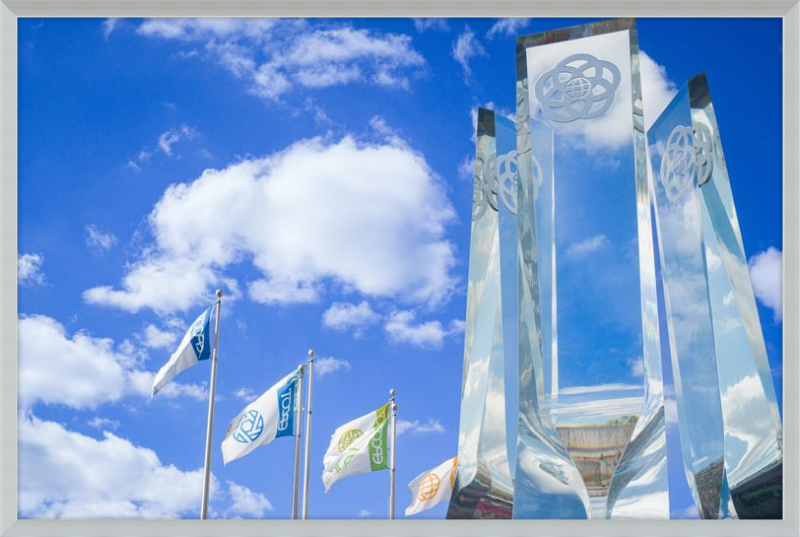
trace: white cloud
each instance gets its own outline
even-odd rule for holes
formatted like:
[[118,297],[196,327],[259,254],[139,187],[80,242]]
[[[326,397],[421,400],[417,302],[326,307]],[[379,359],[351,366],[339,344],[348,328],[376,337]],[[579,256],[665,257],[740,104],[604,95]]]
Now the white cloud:
[[148,324],[140,335],[141,341],[146,347],[154,349],[164,349],[172,352],[180,336],[179,332],[168,330],[163,330],[152,324]]
[[116,430],[121,425],[119,421],[100,417],[96,416],[87,421],[88,426],[98,429],[105,430]]
[[248,81],[248,90],[251,94],[275,102],[298,86],[310,89],[316,89],[356,82],[407,89],[412,75],[425,66],[425,59],[411,46],[411,38],[406,35],[379,32],[328,23],[313,26],[304,20],[253,19],[148,19],[137,29],[140,35],[152,38],[175,40],[187,43],[205,42],[205,56],[231,72],[235,76]]
[[260,493],[255,492],[246,487],[239,485],[232,481],[228,481],[228,492],[232,502],[228,512],[229,516],[233,515],[245,518],[263,518],[267,512],[274,509],[267,497]]
[[331,282],[368,296],[396,298],[409,303],[437,304],[448,298],[457,280],[449,273],[455,263],[454,246],[445,237],[445,226],[456,218],[440,178],[430,168],[422,155],[398,144],[363,144],[348,136],[336,142],[313,139],[300,141],[281,152],[268,157],[243,161],[222,170],[208,169],[194,182],[171,185],[148,217],[155,242],[143,259],[129,268],[120,289],[100,285],[84,292],[86,302],[120,308],[133,312],[149,307],[160,313],[183,311],[211,297],[211,286],[237,287],[235,281],[222,276],[226,266],[250,259],[262,278],[248,283],[250,297],[257,302],[283,304],[315,301]]
[[415,435],[428,434],[439,434],[445,432],[445,428],[438,419],[430,418],[426,422],[422,423],[418,420],[411,421],[405,420],[398,420],[397,425],[397,435],[408,433]]
[[198,134],[195,129],[187,125],[181,125],[181,126],[170,129],[159,136],[158,141],[158,148],[167,156],[173,156],[173,151],[172,149],[175,144],[184,139],[194,139]]
[[368,510],[360,510],[358,514],[358,517],[361,518],[367,518],[371,516],[373,514]]
[[[141,359],[130,348],[130,342],[116,350],[113,340],[106,338],[95,338],[83,332],[67,335],[65,327],[53,319],[42,315],[21,316],[18,321],[19,355],[19,396],[21,406],[25,408],[39,402],[46,404],[61,404],[77,409],[93,409],[102,404],[115,402],[127,396],[149,397],[154,374],[136,369]],[[197,385],[182,385],[173,381],[163,393],[166,398],[186,396],[198,399],[205,399],[205,388]]]
[[492,26],[489,30],[486,35],[487,38],[491,39],[497,35],[513,36],[518,33],[523,28],[528,25],[531,19],[529,18],[499,18]]
[[430,30],[447,31],[449,28],[448,23],[446,18],[414,18],[413,21],[416,30],[421,33]]
[[209,267],[197,265],[194,259],[176,259],[164,257],[146,257],[142,261],[129,267],[123,279],[123,290],[118,290],[108,286],[102,286],[91,288],[85,291],[83,297],[87,303],[116,307],[131,312],[135,312],[148,307],[160,313],[169,313],[188,310],[192,306],[204,302],[212,303],[213,299],[210,287],[222,282]]
[[41,254],[23,254],[18,257],[18,264],[17,268],[18,276],[18,284],[23,285],[42,285],[45,281],[45,275],[40,271],[45,257]]
[[56,423],[45,421],[30,416],[21,418],[19,424],[19,511],[22,516],[33,518],[169,518],[196,512],[200,499],[203,469],[185,472],[171,465],[163,465],[154,451],[134,445],[129,441],[108,432],[103,433],[103,439],[99,440],[68,430]]
[[457,38],[452,47],[452,56],[461,66],[464,72],[464,78],[466,83],[468,83],[472,73],[470,62],[473,58],[479,57],[487,55],[482,45],[477,39],[469,26],[466,26],[464,32]]
[[369,326],[376,323],[380,320],[380,315],[376,313],[366,301],[363,301],[359,304],[335,302],[323,313],[322,320],[324,326],[335,330],[342,331],[353,330],[356,337],[360,337],[365,329]]
[[314,360],[314,372],[317,377],[321,378],[341,370],[350,370],[351,366],[350,362],[344,359],[338,359],[334,357],[323,357]]
[[[27,518],[173,518],[196,515],[201,499],[203,469],[184,471],[173,465],[164,464],[153,450],[137,445],[106,431],[100,440],[69,430],[57,423],[41,420],[31,415],[19,417],[19,514]],[[228,482],[227,495],[213,474],[211,480],[211,512],[225,498],[232,500],[227,514],[245,516],[261,516],[272,507],[265,497],[233,482]]]
[[458,177],[463,180],[468,181],[474,181],[475,161],[474,155],[470,154],[465,156],[463,160],[459,163],[458,170]]
[[109,18],[102,22],[103,35],[105,39],[108,39],[115,29],[119,21],[119,18]]
[[765,306],[772,309],[776,322],[782,321],[782,252],[773,247],[770,248],[751,257],[748,264],[754,293],[757,299]]
[[642,356],[637,358],[632,358],[628,360],[628,364],[630,368],[630,375],[634,377],[642,377],[644,373],[644,365]]
[[236,398],[246,402],[250,402],[256,399],[257,395],[251,388],[247,387],[241,387],[236,389],[233,394]]
[[144,36],[191,41],[201,41],[216,38],[236,37],[240,35],[256,40],[261,40],[276,23],[276,19],[264,18],[242,18],[238,19],[226,18],[168,18],[164,19],[147,19],[137,28],[137,33]]
[[109,250],[117,243],[117,237],[112,233],[102,233],[93,223],[85,227],[86,235],[86,243],[88,247],[98,252],[104,252]]
[[645,52],[640,50],[639,56],[640,64],[640,75],[644,108],[645,127],[648,129],[669,103],[677,92],[676,86],[669,78],[666,72],[666,68],[656,62]]
[[397,311],[390,314],[384,326],[385,331],[391,340],[396,343],[407,343],[424,348],[440,348],[445,337],[463,331],[464,323],[455,319],[447,329],[437,320],[414,324],[416,312],[412,310]]
[[609,242],[608,238],[604,235],[600,234],[601,235],[596,235],[579,242],[571,244],[566,251],[567,255],[574,257],[578,257],[594,253],[608,246]]

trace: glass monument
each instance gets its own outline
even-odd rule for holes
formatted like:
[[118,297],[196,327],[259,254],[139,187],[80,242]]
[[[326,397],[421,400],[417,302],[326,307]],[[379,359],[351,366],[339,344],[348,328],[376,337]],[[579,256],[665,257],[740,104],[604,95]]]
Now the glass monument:
[[[649,186],[646,173],[646,155],[636,23],[634,19],[619,19],[517,37],[517,142],[519,150],[521,255],[523,262],[520,302],[520,364],[533,364],[536,389],[530,389],[522,373],[514,499],[514,518],[669,518],[662,373]],[[564,447],[582,479],[576,482],[563,463],[556,472],[550,463]],[[542,493],[554,490],[553,479],[559,482],[560,503],[542,503]],[[556,438],[547,424],[555,425]]]
[[647,133],[656,205],[656,216],[684,465],[694,499],[702,518],[782,518],[782,427],[766,351],[716,119],[705,74],[699,74],[686,83]]
[[517,407],[518,360],[517,339],[517,193],[515,131],[513,122],[482,107],[478,112],[472,219],[465,333],[464,366],[457,469],[454,487],[446,518],[511,519],[513,500],[513,467],[516,445],[516,412],[507,412]]

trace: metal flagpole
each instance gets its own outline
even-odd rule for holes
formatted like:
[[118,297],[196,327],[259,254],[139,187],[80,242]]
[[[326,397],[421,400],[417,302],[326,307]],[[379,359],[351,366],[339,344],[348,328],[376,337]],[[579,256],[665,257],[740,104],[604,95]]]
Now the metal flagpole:
[[391,439],[390,444],[391,448],[390,463],[390,485],[389,508],[389,519],[391,520],[395,519],[395,493],[396,463],[396,451],[395,447],[396,439],[396,417],[397,405],[395,401],[396,390],[391,388],[390,392],[391,426]]
[[214,343],[212,355],[210,387],[209,390],[209,402],[204,465],[204,475],[201,510],[201,519],[207,519],[208,511],[208,503],[210,490],[210,473],[211,451],[213,432],[214,403],[217,367],[220,318],[221,301],[223,294],[222,290],[217,290],[215,330]]
[[302,432],[302,413],[303,403],[302,399],[303,393],[304,373],[305,367],[301,364],[299,368],[300,374],[297,395],[295,413],[296,433],[295,450],[294,474],[292,504],[292,520],[297,519],[298,511],[298,497],[299,481],[300,459],[300,452]]
[[303,490],[303,496],[302,519],[305,520],[308,518],[308,504],[309,482],[309,462],[311,437],[312,409],[312,396],[313,374],[314,357],[315,353],[313,349],[308,350],[308,386],[307,409],[306,432],[304,463]]

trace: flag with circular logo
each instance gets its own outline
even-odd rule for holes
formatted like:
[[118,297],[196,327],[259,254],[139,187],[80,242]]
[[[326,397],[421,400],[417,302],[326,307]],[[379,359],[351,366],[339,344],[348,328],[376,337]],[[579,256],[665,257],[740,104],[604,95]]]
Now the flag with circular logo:
[[440,503],[450,499],[456,475],[457,457],[448,460],[431,470],[424,472],[415,478],[408,486],[411,492],[412,501],[405,511],[405,515],[409,516],[431,508]]
[[257,399],[245,407],[229,424],[222,445],[223,458],[224,464],[244,456],[256,448],[282,436],[294,436],[298,417],[297,407],[299,402],[296,396],[301,376],[299,367],[273,386]]
[[201,361],[211,358],[212,343],[210,327],[214,306],[211,306],[197,318],[187,331],[177,350],[173,353],[168,361],[159,371],[154,378],[152,389],[152,397],[163,389],[165,385],[181,372]]
[[387,469],[389,468],[389,455],[390,451],[388,430],[389,422],[389,405],[388,403],[375,411],[345,424],[336,429],[332,436],[330,445],[324,457],[324,467],[322,478],[327,493],[333,483],[345,477],[362,473]]

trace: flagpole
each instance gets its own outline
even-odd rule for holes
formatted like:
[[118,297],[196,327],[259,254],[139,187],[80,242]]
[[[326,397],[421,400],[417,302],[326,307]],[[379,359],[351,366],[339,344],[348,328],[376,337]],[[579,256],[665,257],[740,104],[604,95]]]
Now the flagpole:
[[210,489],[210,473],[211,451],[213,432],[214,400],[215,393],[218,351],[221,301],[223,294],[222,290],[217,290],[215,330],[214,342],[212,355],[210,387],[209,388],[209,402],[204,464],[204,475],[201,510],[201,519],[207,519],[208,511],[208,504]]
[[391,520],[395,519],[395,497],[396,465],[396,451],[395,447],[396,439],[396,417],[397,405],[395,401],[396,389],[390,389],[391,428],[391,439],[390,443],[391,447],[390,464],[390,485],[389,508],[389,519]]
[[303,491],[303,496],[302,519],[306,520],[308,517],[309,472],[309,464],[312,417],[312,396],[313,374],[314,357],[315,353],[313,349],[308,350],[308,387],[307,408],[306,431],[304,462]]
[[299,369],[300,373],[299,384],[296,403],[295,416],[295,421],[297,429],[295,437],[295,453],[292,504],[292,520],[297,519],[298,511],[299,469],[300,471],[300,452],[302,432],[302,413],[303,403],[302,399],[303,395],[304,371],[306,366],[300,365]]

